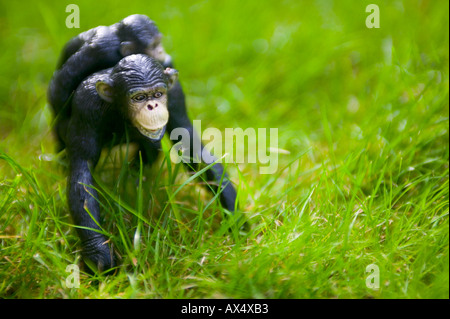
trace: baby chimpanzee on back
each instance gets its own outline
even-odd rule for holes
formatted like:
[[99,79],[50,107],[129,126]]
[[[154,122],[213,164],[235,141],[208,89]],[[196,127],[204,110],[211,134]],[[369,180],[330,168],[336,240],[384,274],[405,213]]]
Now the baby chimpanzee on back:
[[[87,31],[72,39],[66,46],[62,54],[58,67],[50,83],[48,95],[56,117],[56,132],[61,148],[66,147],[70,163],[70,170],[68,182],[68,198],[70,210],[75,224],[83,227],[77,229],[82,242],[84,259],[100,270],[107,270],[115,265],[114,257],[104,236],[97,232],[86,228],[98,229],[100,210],[95,189],[88,188],[84,185],[93,185],[92,171],[97,163],[102,149],[114,134],[119,136],[127,130],[130,132],[130,139],[138,143],[147,162],[154,157],[160,147],[160,141],[166,131],[170,132],[177,128],[183,128],[189,133],[190,145],[201,145],[199,149],[191,148],[184,152],[190,157],[200,159],[208,157],[208,163],[215,158],[203,148],[187,115],[184,93],[177,78],[177,70],[163,67],[172,66],[171,58],[164,51],[160,43],[161,35],[155,25],[146,16],[133,15],[110,27],[100,27]],[[214,193],[220,187],[220,201],[227,210],[234,212],[236,204],[236,193],[221,164],[217,163],[204,173]],[[186,166],[190,170],[198,169],[195,162]]]
[[[56,131],[61,134],[68,128],[64,117],[70,115],[70,108],[67,103],[71,95],[84,78],[93,73],[114,66],[119,60],[128,55],[141,53],[146,54],[156,59],[166,67],[171,66],[171,57],[165,51],[161,43],[162,36],[154,22],[144,15],[135,15],[129,16],[117,23],[110,26],[99,26],[82,33],[72,39],[65,45],[55,72],[50,82],[48,90],[48,98],[55,114],[61,114],[56,123]],[[60,140],[60,149],[64,148],[64,142]]]

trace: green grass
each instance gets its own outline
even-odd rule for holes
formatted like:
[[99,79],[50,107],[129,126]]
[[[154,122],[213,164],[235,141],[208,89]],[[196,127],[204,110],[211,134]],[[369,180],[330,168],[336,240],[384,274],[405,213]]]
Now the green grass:
[[[449,298],[449,39],[448,0],[420,1],[245,1],[217,1],[99,2],[79,1],[81,30],[65,28],[67,1],[0,2],[0,176],[0,297],[14,298]],[[148,14],[165,34],[164,46],[173,57],[185,90],[191,118],[202,120],[202,128],[278,128],[278,147],[289,152],[280,153],[277,173],[261,176],[258,164],[230,164],[227,169],[238,190],[240,206],[251,227],[247,233],[227,232],[232,220],[223,219],[225,212],[202,185],[199,175],[189,182],[185,169],[167,161],[170,140],[164,140],[165,152],[156,166],[140,168],[139,158],[114,168],[107,163],[97,168],[96,178],[102,206],[103,228],[122,260],[118,275],[100,279],[100,284],[86,274],[81,274],[79,290],[65,287],[66,266],[80,262],[80,246],[67,208],[65,162],[54,154],[55,141],[51,131],[52,117],[46,101],[46,89],[62,46],[72,35],[101,24],[109,25],[132,13]],[[381,29],[365,28],[366,4],[378,3],[381,13]],[[376,264],[380,271],[380,290],[366,288],[366,266]]]

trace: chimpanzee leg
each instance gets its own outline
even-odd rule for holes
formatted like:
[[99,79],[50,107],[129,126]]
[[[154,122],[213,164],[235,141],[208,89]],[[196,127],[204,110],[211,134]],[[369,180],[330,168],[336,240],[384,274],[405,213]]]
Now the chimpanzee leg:
[[[170,115],[167,127],[167,131],[169,134],[176,128],[185,128],[189,134],[189,144],[191,149],[189,151],[189,157],[193,158],[202,159],[202,154],[204,147],[200,139],[197,134],[195,134],[192,123],[188,117],[185,104],[185,100],[181,85],[178,81],[171,89],[169,92],[169,111]],[[223,167],[219,162],[206,172],[206,177],[208,182],[213,182],[217,185],[211,185],[215,192],[220,184],[221,186],[221,191],[220,200],[222,205],[229,211],[234,212],[236,203],[236,192]],[[186,166],[191,170],[196,170],[198,166],[194,163],[190,163]],[[215,159],[209,152],[206,155],[209,163],[213,162]],[[194,149],[193,145],[201,145],[198,150]],[[172,142],[176,143],[180,141],[181,137],[179,139]]]
[[60,69],[65,62],[74,54],[81,48],[84,43],[84,41],[79,37],[81,36],[76,36],[67,42],[62,52],[58,62],[57,65],[57,69]]

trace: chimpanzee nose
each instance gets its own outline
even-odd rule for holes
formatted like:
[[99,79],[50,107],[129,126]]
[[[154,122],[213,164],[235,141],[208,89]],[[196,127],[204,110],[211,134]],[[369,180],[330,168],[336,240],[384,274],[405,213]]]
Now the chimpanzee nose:
[[149,104],[148,107],[147,105],[148,110],[152,110],[157,107],[158,107],[158,104],[156,104],[153,106]]

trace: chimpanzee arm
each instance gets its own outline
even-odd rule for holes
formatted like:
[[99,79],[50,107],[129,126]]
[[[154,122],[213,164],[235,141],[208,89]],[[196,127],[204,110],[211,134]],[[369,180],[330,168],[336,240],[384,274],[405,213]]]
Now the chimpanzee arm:
[[68,201],[71,214],[75,225],[80,226],[77,230],[82,243],[83,256],[86,262],[90,262],[100,271],[109,269],[114,266],[114,260],[105,236],[94,230],[100,230],[100,210],[97,192],[89,186],[94,184],[93,178],[91,172],[97,163],[101,152],[101,143],[100,138],[95,129],[86,120],[74,115],[69,123],[68,132],[67,148],[70,164],[70,172],[68,182]]
[[[202,154],[204,147],[197,134],[195,134],[193,126],[187,114],[184,93],[178,80],[169,91],[169,121],[167,127],[169,135],[173,129],[181,127],[186,129],[189,133],[190,144],[191,148],[190,153],[190,158],[202,158]],[[220,197],[220,200],[223,206],[229,211],[234,212],[236,203],[236,192],[221,163],[217,163],[206,172],[207,181],[216,183],[218,186],[222,180],[221,186],[222,190]],[[196,169],[196,163],[191,163],[187,166],[189,170]],[[192,146],[195,145],[200,145],[200,150],[195,150]],[[213,163],[214,159],[213,155],[208,154]],[[215,188],[212,184],[214,190],[217,191],[217,185]],[[176,144],[179,140],[174,141]],[[196,155],[193,153],[197,151]]]
[[[109,38],[103,35],[102,41],[94,45],[87,43],[84,44],[61,65],[61,68],[54,73],[49,85],[48,98],[56,114],[58,114],[63,111],[64,114],[70,114],[70,109],[68,106],[64,107],[68,101],[72,93],[82,81],[84,78],[93,73],[111,67],[121,59],[120,51],[116,50],[110,48],[119,47],[117,38],[112,36]],[[75,46],[78,45],[76,40],[72,40]],[[68,50],[61,59],[64,60]]]

